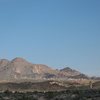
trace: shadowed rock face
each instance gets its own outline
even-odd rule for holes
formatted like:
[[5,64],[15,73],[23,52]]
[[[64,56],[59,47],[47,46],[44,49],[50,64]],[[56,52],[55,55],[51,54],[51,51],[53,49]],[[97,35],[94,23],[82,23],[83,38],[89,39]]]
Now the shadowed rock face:
[[66,76],[74,76],[82,74],[81,73],[68,67],[65,68],[60,70],[60,72]]
[[29,62],[22,58],[16,57],[18,58],[16,58],[11,61],[9,61],[5,59],[0,60],[0,80],[9,80],[7,81],[11,80],[26,79],[42,79],[46,78],[44,79],[53,78],[62,78],[62,76],[65,77],[80,75],[80,72],[73,70],[69,68],[65,68],[61,70],[56,70],[51,68],[46,65],[42,64],[33,64]]
[[7,63],[8,65],[10,61],[6,59],[1,59],[0,62],[0,68],[5,67],[3,66],[7,66]]

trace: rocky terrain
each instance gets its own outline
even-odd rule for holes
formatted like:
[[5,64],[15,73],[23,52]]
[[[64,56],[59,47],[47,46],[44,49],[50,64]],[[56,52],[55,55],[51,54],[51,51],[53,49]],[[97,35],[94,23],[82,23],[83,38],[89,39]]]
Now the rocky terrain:
[[47,79],[55,79],[59,78],[57,79],[63,78],[67,79],[68,78],[76,78],[74,79],[81,78],[87,78],[89,77],[83,74],[78,71],[72,69],[68,67],[65,68],[60,70],[57,70],[47,66],[48,65],[40,64],[33,64],[29,62],[22,58],[16,57],[18,58],[16,58],[11,61],[10,61],[6,59],[1,59],[0,62],[0,81],[9,81],[20,80],[24,80],[28,79],[33,80],[38,79],[36,80]]

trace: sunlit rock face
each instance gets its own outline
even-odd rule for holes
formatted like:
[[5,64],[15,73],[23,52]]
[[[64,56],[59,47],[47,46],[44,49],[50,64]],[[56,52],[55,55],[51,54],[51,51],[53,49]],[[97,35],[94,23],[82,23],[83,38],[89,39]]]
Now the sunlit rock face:
[[7,80],[22,79],[36,79],[45,78],[46,74],[46,73],[51,74],[56,74],[56,70],[53,69],[45,65],[41,64],[33,64],[29,62],[22,58],[16,57],[18,58],[13,59],[12,61],[4,60],[5,59],[1,60],[0,61],[0,79],[3,80]]
[[40,64],[33,64],[29,62],[22,58],[16,57],[18,58],[16,58],[11,61],[5,59],[1,59],[0,62],[0,80],[16,80],[29,79],[33,79],[31,80],[38,79],[49,79],[54,78],[52,79],[57,78],[68,78],[66,77],[81,75],[81,73],[68,67],[60,70],[56,70],[47,66],[48,65]]

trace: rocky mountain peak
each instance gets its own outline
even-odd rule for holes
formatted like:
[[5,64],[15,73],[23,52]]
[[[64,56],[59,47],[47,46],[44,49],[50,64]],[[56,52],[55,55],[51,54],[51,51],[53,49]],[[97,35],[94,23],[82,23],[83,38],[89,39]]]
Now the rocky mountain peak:
[[24,58],[18,57],[17,57],[13,59],[12,62],[27,62]]
[[0,59],[0,62],[9,62],[9,60],[7,59]]
[[73,71],[70,67],[66,67],[62,69],[60,70],[62,71]]
[[6,59],[1,59],[0,62],[0,67],[3,67],[7,65],[10,61]]
[[74,76],[82,74],[81,73],[75,70],[70,68],[71,67],[66,67],[60,70],[60,71],[63,75],[68,76]]
[[70,72],[74,72],[81,73],[75,70],[70,68],[70,67],[66,67],[62,69],[59,71]]
[[[81,73],[77,71],[72,69],[69,67],[64,68],[60,70],[57,70],[50,67],[46,65],[42,64],[33,64],[22,58],[18,57],[15,58],[11,61],[9,61],[5,59],[0,60],[0,80],[7,80],[22,79],[41,79],[56,78],[61,78],[65,77],[63,78],[67,77],[65,78],[72,76],[70,77],[74,76],[78,76],[79,77]],[[83,77],[82,74],[81,77]]]

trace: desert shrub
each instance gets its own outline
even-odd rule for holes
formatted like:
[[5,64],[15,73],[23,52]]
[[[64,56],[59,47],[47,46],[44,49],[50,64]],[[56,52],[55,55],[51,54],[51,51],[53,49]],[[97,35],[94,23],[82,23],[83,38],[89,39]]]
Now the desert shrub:
[[7,89],[8,90],[4,91],[4,94],[8,96],[13,93]]
[[50,99],[54,97],[54,95],[55,97],[54,92],[47,92],[46,97],[48,99]]

